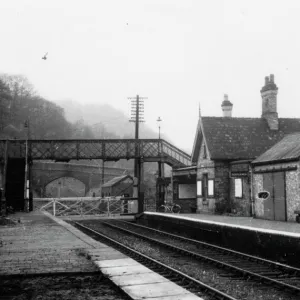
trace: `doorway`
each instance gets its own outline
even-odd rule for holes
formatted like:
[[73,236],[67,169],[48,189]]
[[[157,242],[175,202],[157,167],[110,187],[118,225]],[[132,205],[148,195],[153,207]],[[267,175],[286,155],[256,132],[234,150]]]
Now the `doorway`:
[[285,180],[285,172],[275,172],[273,173],[267,173],[263,174],[263,189],[270,193],[269,199],[264,200],[264,217],[269,220],[283,221],[287,221],[286,201]]
[[8,158],[7,164],[6,183],[6,187],[5,192],[7,207],[12,207],[16,211],[20,211],[24,210],[24,195],[25,173],[25,159],[13,158]]

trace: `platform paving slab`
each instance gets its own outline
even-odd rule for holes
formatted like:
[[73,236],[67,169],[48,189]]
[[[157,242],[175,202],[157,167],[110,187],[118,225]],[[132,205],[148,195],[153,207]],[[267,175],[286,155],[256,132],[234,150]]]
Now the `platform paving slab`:
[[[139,274],[151,273],[152,271],[146,267],[140,264],[134,264],[136,265],[128,266],[116,267],[102,268],[100,267],[102,273],[109,276],[118,276],[122,275]],[[98,266],[97,262],[96,263]]]
[[162,276],[156,273],[152,272],[148,273],[144,276],[140,274],[127,274],[127,276],[111,276],[110,279],[120,286],[138,285],[142,284],[166,282],[169,282],[169,280]]
[[175,299],[202,299],[158,274],[134,260],[130,258],[125,258],[123,259],[96,261],[95,262],[103,274],[104,274],[117,285],[121,287],[132,299],[154,299],[152,298],[161,299],[162,296],[166,300],[171,296]]
[[139,263],[133,259],[128,257],[125,257],[127,258],[112,260],[108,260],[96,261],[96,264],[101,268],[114,268],[118,267],[131,266],[140,265],[140,263]]
[[[180,297],[184,295],[193,295],[185,289],[169,281],[170,282],[153,283],[133,285],[123,286],[122,289],[134,299],[153,299],[153,297],[174,296]],[[202,299],[198,297],[194,299]]]
[[127,256],[119,251],[112,248],[102,248],[98,249],[85,249],[86,254],[94,261],[106,260],[110,259],[111,260],[126,258],[127,258]]
[[153,297],[147,299],[151,300],[196,300],[203,299],[193,294],[181,294],[179,295],[173,295],[167,296]]

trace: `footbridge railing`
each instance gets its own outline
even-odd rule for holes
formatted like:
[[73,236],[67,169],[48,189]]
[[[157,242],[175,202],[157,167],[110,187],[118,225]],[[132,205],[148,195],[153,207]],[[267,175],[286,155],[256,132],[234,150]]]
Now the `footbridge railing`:
[[[129,159],[140,158],[147,162],[162,161],[174,167],[182,167],[191,165],[191,158],[188,154],[164,140],[160,139],[106,139],[104,140],[95,139],[91,140],[28,140],[28,157],[34,160],[47,160],[64,161],[86,159],[103,159],[107,161],[116,161],[120,159]],[[0,140],[0,159],[4,157],[5,147],[5,143],[8,143],[8,157],[25,157],[26,153],[26,140]]]

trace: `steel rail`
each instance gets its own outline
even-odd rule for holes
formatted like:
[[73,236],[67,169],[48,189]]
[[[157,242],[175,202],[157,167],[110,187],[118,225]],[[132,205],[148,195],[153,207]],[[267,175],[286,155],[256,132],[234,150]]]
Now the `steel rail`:
[[199,289],[197,291],[192,293],[199,293],[200,291],[218,299],[223,300],[238,300],[208,285],[185,274],[152,258],[120,243],[117,241],[103,234],[88,227],[77,222],[75,222],[75,225],[84,230],[95,235],[102,240],[123,252],[132,257],[136,260],[140,262],[156,272],[169,279],[179,285],[189,290],[194,290],[195,288]]
[[269,283],[276,286],[277,288],[286,289],[294,293],[300,293],[300,288],[291,285],[271,278],[265,276],[260,274],[249,271],[227,263],[212,258],[205,255],[199,254],[195,252],[189,251],[185,249],[153,239],[137,233],[106,222],[102,222],[100,223],[116,229],[137,237],[147,241],[149,241],[163,247],[170,249],[174,251],[197,259],[206,261],[215,265],[221,266],[223,268],[227,268],[235,272],[254,279],[258,279],[266,283]]
[[286,272],[292,275],[296,275],[300,277],[300,269],[287,265],[276,262],[258,257],[226,248],[211,244],[205,242],[199,241],[181,236],[170,233],[152,228],[142,225],[126,221],[117,220],[115,221],[122,222],[137,227],[158,233],[158,234],[168,236],[178,240],[185,241],[193,244],[198,245],[218,251],[222,253],[226,253],[230,255],[239,257],[243,259],[247,259],[250,261],[252,261],[266,265],[268,265],[273,268],[281,271]]

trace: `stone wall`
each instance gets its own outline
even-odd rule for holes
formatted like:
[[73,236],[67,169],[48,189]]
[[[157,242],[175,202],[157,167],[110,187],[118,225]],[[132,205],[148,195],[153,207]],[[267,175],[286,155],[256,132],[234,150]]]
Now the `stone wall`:
[[215,164],[215,185],[216,195],[215,193],[216,198],[220,200],[225,199],[225,200],[229,201],[229,183],[230,185],[229,178],[229,163],[223,162],[218,162],[216,163]]
[[[207,174],[208,175],[208,179],[215,179],[215,163],[209,159],[208,158],[204,158],[204,143],[202,143],[200,150],[199,157],[197,165],[197,181],[202,180],[203,178],[203,174]],[[200,194],[198,193],[197,200],[197,212],[213,213],[215,210],[215,198],[213,197],[207,199],[207,201],[204,201],[203,197],[198,195]]]
[[181,207],[181,213],[190,213],[195,212],[192,208],[196,206],[196,200],[195,198],[193,199],[179,199],[175,201],[175,203],[180,205]]
[[203,180],[203,175],[207,173],[208,180],[213,178],[214,182],[214,197],[207,197],[206,201],[204,201],[203,196],[197,196],[197,200],[198,212],[203,212],[210,213],[219,212],[220,206],[225,206],[229,204],[229,164],[226,162],[216,162],[204,157],[204,148],[202,143],[198,162],[197,167],[197,181]]
[[299,188],[300,182],[300,177],[299,162],[298,164],[298,169],[294,171],[287,171],[286,174],[286,191],[287,211],[287,217],[288,221],[293,221],[295,220],[295,216],[294,211],[296,210],[300,210],[300,186]]
[[[238,214],[236,215],[245,216],[250,216],[251,214],[251,203],[250,182],[250,178],[245,176],[243,177],[234,177],[230,178],[230,199],[232,210],[231,212]],[[242,180],[242,197],[240,198],[235,197],[235,179],[236,179],[239,178]]]

